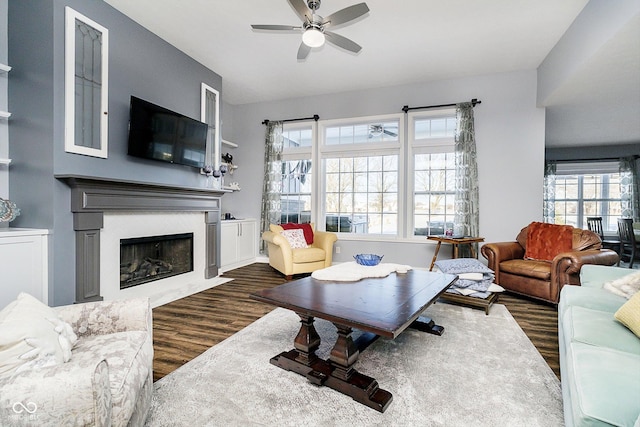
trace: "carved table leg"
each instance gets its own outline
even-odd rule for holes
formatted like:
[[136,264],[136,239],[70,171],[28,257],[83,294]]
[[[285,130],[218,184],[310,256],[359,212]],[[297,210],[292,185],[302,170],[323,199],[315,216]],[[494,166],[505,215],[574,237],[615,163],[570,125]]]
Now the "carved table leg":
[[321,340],[314,326],[314,317],[298,313],[298,314],[301,319],[301,327],[294,341],[294,346],[298,351],[298,357],[295,358],[299,362],[309,366],[317,359],[315,352],[319,347]]

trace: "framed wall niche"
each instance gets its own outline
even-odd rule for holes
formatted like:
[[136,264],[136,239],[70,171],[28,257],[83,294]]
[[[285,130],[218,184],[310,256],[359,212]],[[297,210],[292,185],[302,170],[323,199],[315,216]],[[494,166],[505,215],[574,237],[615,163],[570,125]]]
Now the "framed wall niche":
[[108,64],[109,36],[106,28],[69,7],[65,8],[65,152],[103,158],[108,157]]
[[219,118],[220,114],[219,101],[219,92],[215,89],[204,83],[201,84],[201,121],[208,124],[207,145],[206,164],[212,167],[212,170],[218,170],[220,166],[220,139]]

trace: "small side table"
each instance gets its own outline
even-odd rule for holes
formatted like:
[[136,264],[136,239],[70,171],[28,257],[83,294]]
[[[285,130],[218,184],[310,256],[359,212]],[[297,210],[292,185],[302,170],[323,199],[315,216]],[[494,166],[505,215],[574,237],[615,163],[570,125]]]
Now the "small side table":
[[469,245],[472,257],[477,259],[477,255],[472,244],[476,243],[483,242],[485,238],[481,237],[468,237],[454,238],[449,236],[439,235],[431,235],[426,238],[429,240],[433,240],[438,242],[431,263],[429,271],[432,271],[434,265],[442,243],[447,243],[453,245],[453,259],[458,258],[459,246],[465,244]]

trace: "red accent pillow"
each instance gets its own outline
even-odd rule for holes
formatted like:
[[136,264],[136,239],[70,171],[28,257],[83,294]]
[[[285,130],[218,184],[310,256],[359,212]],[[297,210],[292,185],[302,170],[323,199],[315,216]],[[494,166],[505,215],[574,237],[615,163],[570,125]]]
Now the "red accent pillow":
[[291,223],[286,223],[280,225],[284,230],[293,229],[302,229],[304,234],[305,239],[308,245],[313,244],[313,230],[311,224],[307,223],[303,224]]
[[552,261],[559,253],[572,251],[573,233],[573,226],[533,222],[528,226],[525,255],[525,259]]

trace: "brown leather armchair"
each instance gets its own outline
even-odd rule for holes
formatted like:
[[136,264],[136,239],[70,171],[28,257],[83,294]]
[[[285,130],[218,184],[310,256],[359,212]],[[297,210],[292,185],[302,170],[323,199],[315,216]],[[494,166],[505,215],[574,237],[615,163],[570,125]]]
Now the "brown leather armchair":
[[602,249],[600,237],[592,231],[574,228],[572,238],[572,251],[559,253],[550,261],[543,261],[524,258],[526,250],[527,232],[528,226],[520,231],[515,242],[488,243],[481,247],[481,253],[488,261],[488,267],[495,272],[495,282],[509,291],[558,304],[561,287],[567,284],[580,285],[580,270],[583,264],[595,264],[611,266],[617,263],[619,258],[617,252],[607,249]]

